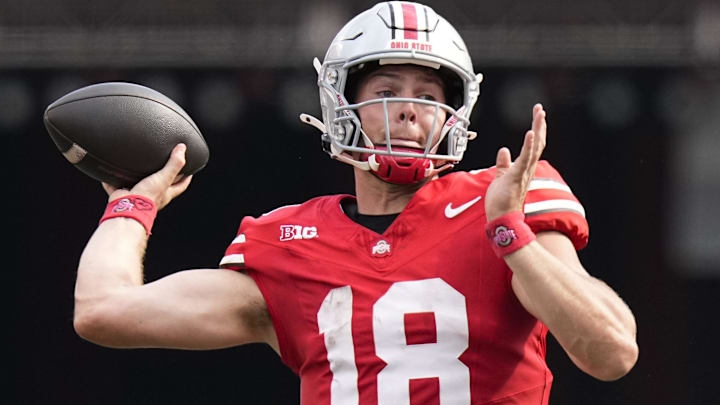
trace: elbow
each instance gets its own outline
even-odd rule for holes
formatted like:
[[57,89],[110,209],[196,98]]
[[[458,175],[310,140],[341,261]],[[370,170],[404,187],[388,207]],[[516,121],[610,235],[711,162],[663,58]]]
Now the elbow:
[[84,300],[80,300],[76,297],[76,301],[73,320],[73,326],[77,335],[83,339],[96,344],[104,346],[110,346],[109,338],[111,334],[108,332],[112,329],[112,321],[113,317],[112,312],[108,309],[112,307],[102,301],[96,300],[89,302]]
[[92,308],[88,308],[80,309],[76,307],[73,320],[74,329],[77,335],[83,339],[98,344],[102,344],[102,315],[97,312],[100,312]]
[[606,355],[605,361],[599,362],[599,367],[589,373],[599,380],[608,382],[617,380],[627,375],[636,363],[639,355],[639,349],[635,339],[623,339],[625,340],[616,342],[611,352]]

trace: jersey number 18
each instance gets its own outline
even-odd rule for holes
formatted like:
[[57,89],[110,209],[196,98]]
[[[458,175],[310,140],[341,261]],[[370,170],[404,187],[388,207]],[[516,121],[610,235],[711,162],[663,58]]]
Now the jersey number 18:
[[[410,405],[410,394],[409,383],[410,379],[437,378],[440,386],[440,405],[470,404],[470,380],[468,367],[458,359],[468,346],[468,324],[465,297],[459,292],[440,278],[421,280],[396,282],[375,303],[372,310],[373,332],[376,353],[387,365],[377,375],[378,405]],[[329,290],[317,314],[319,331],[323,336],[333,378],[331,385],[331,405],[359,405],[359,397],[357,383],[358,377],[351,326],[352,316],[352,291],[350,285]],[[436,329],[436,343],[408,344],[405,331],[405,314],[422,313],[434,313]]]

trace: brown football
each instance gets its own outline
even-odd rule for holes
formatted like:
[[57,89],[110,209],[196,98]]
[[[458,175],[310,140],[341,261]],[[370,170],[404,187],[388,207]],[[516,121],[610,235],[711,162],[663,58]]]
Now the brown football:
[[181,173],[187,175],[196,173],[206,165],[209,157],[209,149],[198,127],[184,110],[169,98],[155,90],[137,84],[122,82],[106,82],[92,85],[70,92],[48,106],[44,114],[44,124],[52,139],[65,158],[80,170],[95,179],[120,188],[131,187],[140,180],[162,168],[168,159],[173,148],[179,143],[187,144],[186,164]]

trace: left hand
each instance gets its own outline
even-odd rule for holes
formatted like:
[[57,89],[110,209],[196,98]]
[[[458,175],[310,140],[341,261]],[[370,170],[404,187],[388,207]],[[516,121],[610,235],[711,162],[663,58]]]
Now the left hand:
[[532,127],[525,135],[521,153],[513,163],[509,149],[504,147],[498,151],[496,159],[496,176],[488,188],[485,198],[486,217],[488,222],[514,211],[523,211],[525,198],[529,184],[533,177],[537,163],[546,144],[547,123],[545,119],[546,113],[541,104],[536,104],[533,108],[533,114]]

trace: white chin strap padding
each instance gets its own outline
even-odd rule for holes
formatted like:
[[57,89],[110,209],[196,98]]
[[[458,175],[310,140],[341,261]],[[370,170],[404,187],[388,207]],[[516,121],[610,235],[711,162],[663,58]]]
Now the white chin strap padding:
[[371,154],[373,155],[370,155],[367,161],[370,169],[373,171],[377,171],[379,168],[379,164],[376,159],[376,154]]
[[430,164],[428,168],[425,171],[425,176],[426,178],[433,175],[435,170],[434,163],[431,159],[430,161]]
[[426,170],[426,177],[433,177],[444,171],[454,168],[454,164],[451,163],[447,163],[442,165],[438,168],[434,168],[434,166],[431,161],[431,167],[427,169]]

